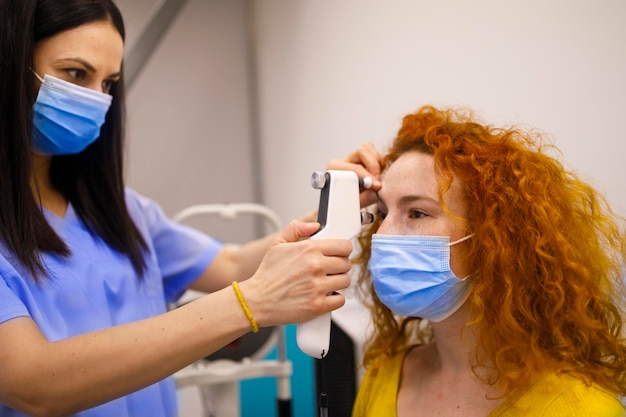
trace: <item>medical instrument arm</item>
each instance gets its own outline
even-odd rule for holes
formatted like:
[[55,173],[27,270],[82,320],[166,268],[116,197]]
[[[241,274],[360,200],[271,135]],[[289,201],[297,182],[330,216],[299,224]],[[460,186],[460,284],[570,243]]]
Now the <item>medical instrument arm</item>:
[[[271,244],[278,237],[277,232],[252,241],[238,247],[228,246],[223,247],[200,277],[190,285],[190,289],[203,292],[212,292],[228,286],[234,281],[240,282],[246,280],[254,274]],[[299,221],[306,222],[315,222],[316,218],[316,210],[302,217]]]
[[[229,285],[233,280],[240,281],[244,280],[251,276],[258,266],[274,235],[253,241],[238,248],[223,248],[211,264],[198,279],[189,288],[204,292],[211,292]],[[365,143],[345,158],[333,160],[328,164],[328,170],[345,170],[354,171],[359,178],[372,178],[372,185],[360,191],[360,207],[366,207],[377,202],[376,192],[381,188],[380,177],[382,170],[382,157],[372,143]],[[299,221],[314,222],[317,218],[317,209],[302,217]]]
[[[48,341],[29,317],[19,317],[0,324],[0,402],[34,416],[68,415],[124,395],[161,380],[187,365],[205,357],[250,330],[250,324],[232,288],[224,288],[159,316],[53,342]],[[276,238],[254,276],[239,286],[255,319],[260,326],[272,326],[303,321],[340,307],[345,301],[344,296],[327,297],[326,293],[346,288],[350,282],[346,273],[350,268],[348,256],[352,248],[350,242],[341,240],[300,240],[317,230],[317,224],[292,223]]]

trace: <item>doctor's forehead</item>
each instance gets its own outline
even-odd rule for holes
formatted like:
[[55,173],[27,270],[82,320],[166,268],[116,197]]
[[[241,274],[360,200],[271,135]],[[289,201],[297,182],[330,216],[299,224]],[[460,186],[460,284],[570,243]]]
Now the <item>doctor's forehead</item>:
[[83,61],[99,71],[115,73],[120,71],[124,52],[124,45],[122,37],[111,22],[105,20],[92,22],[58,33],[51,37],[39,41],[35,47],[35,61],[46,61],[50,64],[60,64],[64,61]]

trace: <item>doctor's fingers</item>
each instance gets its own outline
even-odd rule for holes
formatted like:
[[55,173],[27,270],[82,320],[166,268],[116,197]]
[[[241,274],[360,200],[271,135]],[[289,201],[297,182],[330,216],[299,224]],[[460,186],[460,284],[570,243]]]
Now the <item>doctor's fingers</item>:
[[[314,248],[319,247],[328,250],[329,246],[318,246],[314,241],[305,246],[309,246],[304,250],[297,251],[297,255],[293,253],[278,255],[280,257],[272,259],[273,263],[280,263],[280,266],[274,265],[284,272],[284,276],[294,283],[299,281],[308,284],[321,278],[326,278],[327,275],[345,274],[351,270],[352,263],[349,257],[350,251],[345,251],[345,245],[340,245],[340,252],[335,252],[325,253],[321,250]],[[327,244],[335,241],[326,241]],[[307,248],[311,247],[315,249]]]
[[350,279],[347,275],[344,274],[340,275],[327,276],[326,284],[327,291],[313,300],[312,299],[309,305],[308,311],[311,315],[316,316],[333,311],[343,306],[346,302],[346,297],[337,291],[347,288],[347,286],[343,286],[346,281],[349,283]]
[[[333,256],[348,257],[353,250],[353,246],[350,240],[346,239],[311,239],[303,238],[297,242],[284,240],[279,238],[275,242],[269,249],[269,252],[281,253],[288,257],[299,256],[304,256],[317,253],[327,256]],[[319,223],[306,223],[309,224],[315,224],[319,228]]]
[[283,230],[279,232],[274,240],[273,245],[274,246],[284,243],[291,242],[297,242],[310,236],[320,228],[320,223],[307,223],[293,219]]
[[337,309],[343,306],[346,300],[344,295],[337,291],[345,290],[349,286],[351,281],[349,276],[346,274],[338,274],[336,275],[330,275],[319,281],[318,282],[321,288],[321,292],[310,302],[312,307],[310,310],[314,315],[323,314]]
[[277,236],[268,250],[282,252],[287,255],[291,253],[295,255],[299,252],[314,251],[318,251],[327,256],[349,256],[353,248],[352,243],[346,239],[307,239],[313,234],[319,230],[320,224],[316,222],[308,223],[296,220],[292,220]]
[[382,171],[382,165],[383,157],[373,144],[367,141],[345,159],[349,162],[363,165],[368,171],[376,177],[375,179],[380,179],[380,175]]
[[[260,265],[256,274],[261,281],[265,281],[264,290],[269,286],[275,286],[312,285],[311,282],[318,278],[331,274],[340,274],[348,272],[352,265],[349,258],[352,248],[351,242],[347,240],[336,239],[322,240],[309,239],[304,241],[281,243],[270,247]],[[284,291],[284,287],[277,291]]]
[[316,278],[325,277],[329,275],[346,274],[351,270],[352,263],[348,256],[325,256],[317,259],[311,259],[307,265],[307,271]]
[[376,149],[373,144],[368,142],[363,144],[356,150],[350,154],[343,160],[334,160],[329,163],[328,169],[353,170],[360,178],[369,177],[373,180],[372,188],[376,190],[380,188],[380,177],[382,170],[382,156]]
[[272,303],[263,306],[273,306],[267,312],[263,322],[264,325],[270,325],[296,323],[308,321],[320,315],[336,309],[345,304],[345,297],[337,292],[348,287],[350,283],[350,279],[346,273],[328,276],[304,279],[289,282],[280,289],[280,298]]
[[287,297],[293,304],[293,309],[300,309],[308,315],[307,319],[333,310],[342,306],[345,302],[345,297],[337,291],[344,290],[350,286],[351,281],[349,275],[345,274],[338,274],[321,276],[317,275],[301,280],[297,283],[295,283],[288,293]]
[[336,295],[337,291],[341,291],[347,289],[351,284],[351,279],[349,273],[342,273],[340,274],[328,275],[318,282],[322,288],[325,294],[332,295]]

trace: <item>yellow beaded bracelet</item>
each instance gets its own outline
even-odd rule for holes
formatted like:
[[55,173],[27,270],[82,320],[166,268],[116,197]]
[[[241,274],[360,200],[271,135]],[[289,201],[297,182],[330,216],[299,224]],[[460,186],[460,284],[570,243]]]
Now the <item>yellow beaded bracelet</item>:
[[246,316],[250,322],[251,327],[253,332],[259,332],[259,327],[257,323],[254,319],[245,301],[238,285],[237,281],[233,281],[232,286],[235,292],[241,306]]

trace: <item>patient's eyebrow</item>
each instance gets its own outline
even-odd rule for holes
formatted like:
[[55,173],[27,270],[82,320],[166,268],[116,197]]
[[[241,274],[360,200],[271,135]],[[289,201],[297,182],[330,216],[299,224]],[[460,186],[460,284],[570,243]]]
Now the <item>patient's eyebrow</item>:
[[433,199],[433,198],[421,195],[406,195],[398,199],[398,203],[401,205],[405,205],[418,201],[423,201],[433,203],[437,203],[437,200]]

